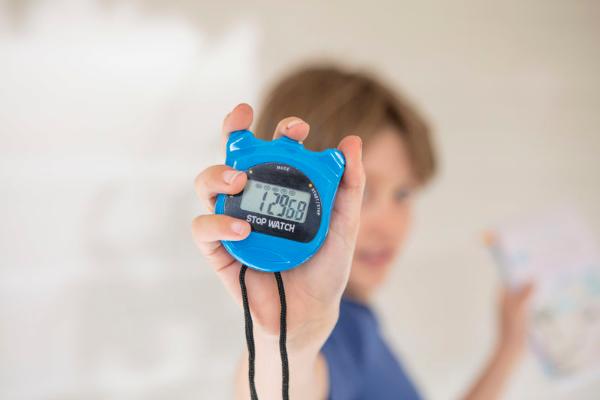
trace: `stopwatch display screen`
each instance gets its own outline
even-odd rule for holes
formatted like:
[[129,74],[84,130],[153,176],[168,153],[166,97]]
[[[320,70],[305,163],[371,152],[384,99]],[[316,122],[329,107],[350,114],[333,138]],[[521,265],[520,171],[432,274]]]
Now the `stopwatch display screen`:
[[310,199],[310,194],[305,191],[296,190],[291,188],[254,180],[249,180],[245,187],[240,206],[244,210],[268,216],[274,216],[288,221],[292,221],[302,223],[306,221]]
[[318,191],[312,182],[302,171],[287,164],[274,162],[270,162],[253,166],[246,171],[248,179],[243,191],[239,194],[227,196],[224,205],[224,213],[231,216],[247,221],[255,232],[305,243],[310,242],[316,235],[321,225],[322,211],[321,199]]

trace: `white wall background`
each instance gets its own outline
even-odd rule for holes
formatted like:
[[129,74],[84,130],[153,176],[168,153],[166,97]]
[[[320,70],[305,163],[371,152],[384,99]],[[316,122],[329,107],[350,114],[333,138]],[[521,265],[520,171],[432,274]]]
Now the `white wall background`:
[[[497,275],[480,239],[483,230],[510,217],[522,215],[550,203],[568,201],[577,207],[600,233],[600,3],[593,1],[483,1],[359,2],[266,2],[246,3],[178,1],[12,1],[0,2],[0,340],[0,399],[157,399],[228,398],[233,365],[243,344],[241,316],[197,253],[189,235],[189,222],[200,210],[193,193],[192,178],[205,166],[219,161],[219,126],[225,113],[240,100],[257,104],[265,84],[299,63],[316,58],[372,69],[409,93],[434,121],[443,164],[442,174],[419,204],[416,229],[393,277],[378,302],[388,335],[428,397],[443,400],[460,395],[493,347]],[[548,380],[528,354],[507,390],[507,399],[591,399],[599,397],[600,381],[568,386]]]

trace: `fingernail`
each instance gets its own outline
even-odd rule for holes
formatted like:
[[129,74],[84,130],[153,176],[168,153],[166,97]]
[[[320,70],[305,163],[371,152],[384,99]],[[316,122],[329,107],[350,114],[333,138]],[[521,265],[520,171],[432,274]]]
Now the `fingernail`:
[[288,125],[286,127],[288,130],[295,126],[305,122],[299,119],[296,119],[288,123]]
[[232,223],[231,228],[233,232],[239,235],[241,235],[245,234],[247,229],[247,225],[242,222],[239,222],[237,221]]
[[227,170],[223,173],[223,177],[224,181],[228,184],[232,184],[238,175],[239,175],[244,172],[243,171],[231,170]]

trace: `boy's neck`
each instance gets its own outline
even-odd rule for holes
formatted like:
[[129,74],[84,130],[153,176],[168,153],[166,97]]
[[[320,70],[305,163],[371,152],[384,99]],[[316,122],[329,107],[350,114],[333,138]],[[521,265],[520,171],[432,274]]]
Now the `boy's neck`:
[[365,305],[369,305],[371,301],[372,297],[372,293],[370,291],[360,290],[352,290],[347,287],[343,294],[343,297],[352,301]]

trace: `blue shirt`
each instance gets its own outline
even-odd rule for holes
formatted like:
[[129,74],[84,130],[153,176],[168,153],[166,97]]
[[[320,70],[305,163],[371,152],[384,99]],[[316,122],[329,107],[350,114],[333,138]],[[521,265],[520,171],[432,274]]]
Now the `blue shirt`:
[[338,321],[333,331],[321,350],[327,362],[329,373],[330,400],[385,400],[390,399],[414,400],[421,399],[415,387],[381,335],[376,317],[372,310],[365,305],[346,299],[342,299],[340,307],[340,313]]

